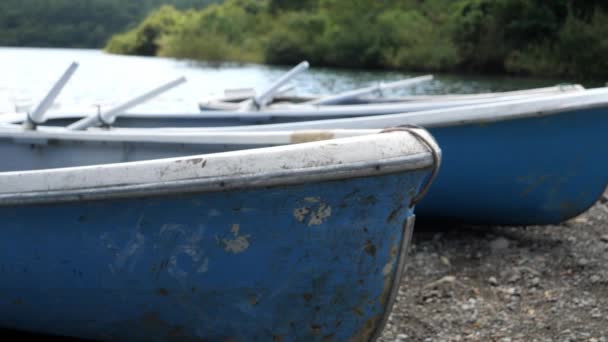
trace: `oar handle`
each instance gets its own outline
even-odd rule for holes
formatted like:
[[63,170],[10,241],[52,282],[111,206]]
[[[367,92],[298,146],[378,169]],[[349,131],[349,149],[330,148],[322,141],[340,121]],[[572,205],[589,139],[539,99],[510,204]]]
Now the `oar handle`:
[[38,105],[33,112],[27,114],[27,118],[30,123],[34,126],[45,122],[45,114],[52,105],[60,93],[72,76],[78,67],[78,63],[73,62],[67,69],[60,78],[53,86],[44,98]]
[[254,104],[259,108],[263,107],[272,101],[272,99],[279,90],[296,75],[309,68],[309,64],[307,61],[303,61],[289,71],[276,81],[266,90],[259,95],[255,96],[253,99]]
[[434,79],[432,75],[426,75],[424,76],[416,77],[398,81],[387,83],[382,83],[378,85],[359,89],[352,90],[329,96],[308,102],[308,104],[317,105],[328,105],[335,104],[365,95],[383,91],[384,90],[394,89],[406,87]]

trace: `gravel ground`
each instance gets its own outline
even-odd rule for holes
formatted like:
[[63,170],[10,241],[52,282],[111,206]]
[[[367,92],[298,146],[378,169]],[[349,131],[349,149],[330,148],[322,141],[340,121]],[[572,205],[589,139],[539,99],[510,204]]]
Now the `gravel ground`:
[[410,257],[393,311],[380,341],[583,341],[608,342],[608,212],[608,204],[605,197],[586,213],[561,225],[537,227],[453,227],[416,225]]

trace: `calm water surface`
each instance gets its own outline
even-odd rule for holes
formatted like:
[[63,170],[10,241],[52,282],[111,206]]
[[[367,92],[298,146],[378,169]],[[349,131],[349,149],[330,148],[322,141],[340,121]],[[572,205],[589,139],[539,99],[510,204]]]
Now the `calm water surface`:
[[[97,104],[104,108],[122,102],[178,77],[185,76],[188,82],[130,111],[134,112],[155,111],[184,112],[198,112],[197,103],[202,97],[222,94],[225,88],[253,87],[261,90],[282,75],[290,67],[226,63],[218,65],[175,59],[110,55],[98,50],[18,48],[0,48],[0,112],[14,111],[16,105],[33,107],[44,95],[73,60],[81,65],[58,99],[55,109],[79,107],[94,109]],[[408,72],[347,70],[312,67],[291,82],[295,88],[291,93],[300,95],[333,93],[376,84],[381,81],[389,81],[422,75]],[[566,80],[442,75],[434,75],[436,79],[400,91],[399,94],[425,94],[470,93],[523,89],[570,82]]]

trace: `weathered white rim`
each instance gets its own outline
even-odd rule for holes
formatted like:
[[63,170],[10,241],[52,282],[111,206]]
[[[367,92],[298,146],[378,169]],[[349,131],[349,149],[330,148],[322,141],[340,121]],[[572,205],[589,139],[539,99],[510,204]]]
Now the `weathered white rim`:
[[[433,152],[425,142],[409,132],[393,132],[291,145],[185,157],[93,166],[18,172],[0,172],[0,205],[26,204],[115,198],[195,192],[216,191],[303,183],[382,175],[402,171],[427,169],[434,165]],[[425,140],[434,141],[427,132],[420,130],[416,134],[423,134]]]

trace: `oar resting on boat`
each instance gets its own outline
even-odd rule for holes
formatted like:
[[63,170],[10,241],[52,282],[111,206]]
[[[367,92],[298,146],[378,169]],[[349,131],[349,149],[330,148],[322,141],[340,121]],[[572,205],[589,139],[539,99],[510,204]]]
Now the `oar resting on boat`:
[[[8,303],[0,319],[3,328],[88,339],[108,339],[140,341],[179,339],[194,340],[315,340],[322,334],[341,340],[374,340],[380,334],[393,305],[402,275],[414,224],[414,207],[439,167],[440,150],[424,130],[405,128],[361,136],[217,154],[188,155],[134,162],[35,170],[17,166],[27,159],[54,161],[51,151],[61,139],[50,140],[48,145],[23,146],[15,156],[6,151],[23,143],[11,135],[0,139],[6,163],[0,164],[0,215],[3,219],[0,257],[4,260],[0,288]],[[99,156],[107,152],[103,143],[94,146]],[[21,131],[29,137],[45,131]],[[83,156],[75,153],[74,161]]]

